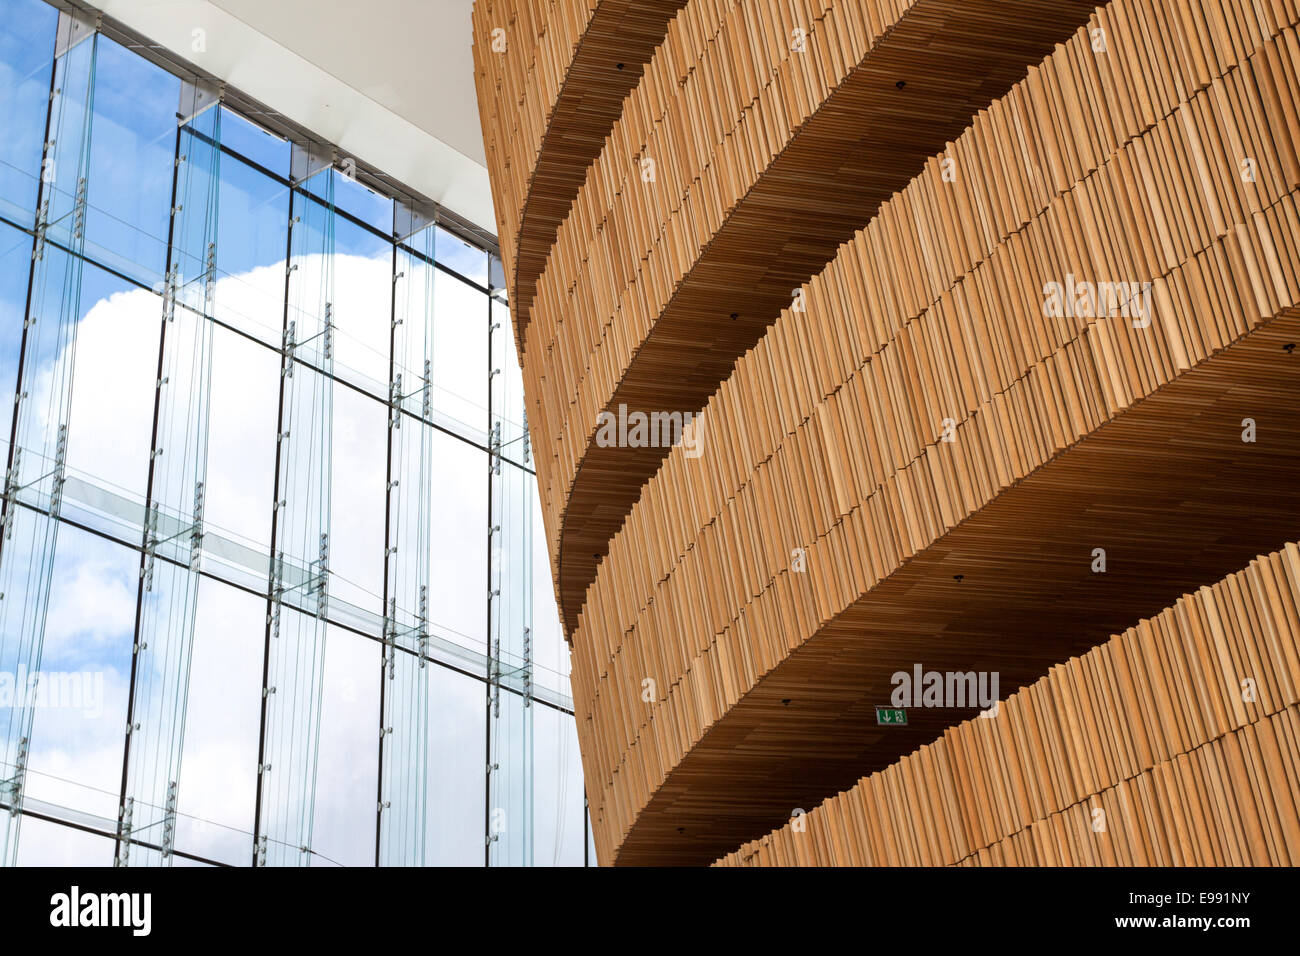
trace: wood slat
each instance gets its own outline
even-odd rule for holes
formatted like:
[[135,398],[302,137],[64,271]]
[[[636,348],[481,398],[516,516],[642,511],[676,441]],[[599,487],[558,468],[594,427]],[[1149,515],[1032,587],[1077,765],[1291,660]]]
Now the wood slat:
[[[1294,368],[1278,361],[1293,329],[1296,285],[1294,142],[1272,136],[1296,104],[1294,8],[1279,4],[1247,40],[1213,55],[1225,72],[1210,77],[1170,42],[1170,81],[1141,98],[1080,71],[1060,67],[1092,52],[1091,32],[1082,31],[952,145],[960,169],[978,169],[978,156],[1007,150],[998,137],[1044,156],[1075,131],[1063,114],[1033,112],[1048,73],[1084,83],[1098,116],[1131,114],[1131,130],[1104,134],[1077,165],[1027,164],[1039,208],[1006,206],[1003,221],[918,214],[945,202],[958,209],[991,208],[991,179],[965,175],[946,183],[937,159],[806,289],[807,313],[786,311],[705,410],[706,455],[693,461],[674,451],[629,518],[591,591],[575,643],[574,687],[601,859],[694,859],[762,820],[802,787],[805,794],[938,727],[920,726],[883,744],[861,725],[873,694],[910,641],[960,660],[963,638],[986,637],[1021,681],[1170,596],[1167,590],[1223,574],[1296,521],[1287,475],[1295,465],[1296,435],[1282,407],[1294,401]],[[1152,280],[1157,321],[1148,328],[1089,318],[1042,319],[1042,282],[1068,274]],[[1130,565],[1102,576],[1088,574],[1089,540],[1122,549]],[[1152,34],[1152,3],[1118,4],[1135,38]],[[1270,421],[1268,451],[1240,442],[1244,414]],[[822,343],[849,339],[859,357],[828,363]],[[801,690],[808,723],[792,725],[780,701]],[[1138,480],[1180,497],[1148,504],[1132,490]],[[1241,182],[1242,156],[1258,157],[1258,182]],[[808,572],[791,572],[793,546],[807,550]],[[1009,632],[993,626],[1019,608],[1027,619]],[[763,711],[767,687],[784,689],[775,712]],[[951,566],[970,579],[953,603]],[[943,418],[955,421],[957,442],[938,440]],[[806,689],[839,681],[813,706]],[[658,686],[654,702],[640,700],[646,676]],[[1110,25],[1112,50],[1133,40]],[[1151,229],[1123,228],[1136,211]],[[954,228],[968,224],[984,234],[971,239]],[[678,828],[709,835],[681,841]]]
[[[474,13],[476,77],[555,585],[573,658],[572,684],[597,853],[601,863],[1180,865],[1296,862],[1300,727],[1300,552],[1294,544],[1232,572],[1300,532],[1300,33],[1300,0],[1034,0],[477,0]],[[961,722],[951,708],[910,709],[906,728],[875,725],[896,670],[997,671],[1005,699],[999,717]],[[621,406],[648,412],[700,410],[703,451],[596,447],[597,413]],[[1149,287],[1152,322],[1134,322],[1126,303],[1045,311],[1048,284],[1067,280]],[[491,29],[504,22],[509,52],[491,51]]]
[[561,220],[565,217],[593,159],[597,156],[629,90],[640,80],[645,63],[663,39],[668,23],[686,0],[527,0],[478,0],[473,7],[472,22],[476,88],[503,264],[511,299],[516,305],[512,318],[518,346],[521,350],[535,284]]
[[[996,717],[974,717],[757,840],[750,841],[716,861],[723,866],[974,865],[1163,866],[1300,865],[1300,628],[1300,547],[1293,543],[1251,562],[1244,570],[1180,598],[1176,604],[1061,666],[1001,702]],[[1200,708],[1204,719],[1171,736],[1183,707]],[[1049,753],[1070,755],[1061,775],[1046,772]],[[1156,701],[1155,719],[1144,719],[1131,705],[1136,699]],[[1096,747],[1115,742],[1092,762],[1081,758],[1080,747]],[[1196,626],[1205,619],[1219,622],[1215,632]],[[1077,680],[1084,671],[1097,676],[1083,688]],[[1123,746],[1111,736],[1121,730],[1132,746]],[[1250,695],[1242,689],[1247,678],[1254,682]]]
[[[532,300],[514,303],[531,317],[523,341],[524,376],[544,514],[566,630],[571,630],[598,558],[663,455],[662,449],[603,448],[594,443],[599,413],[625,405],[631,410],[695,412],[806,279],[947,141],[1089,15],[1093,0],[708,0],[684,6],[630,95],[556,235]],[[794,30],[807,31],[802,53],[791,40]]]

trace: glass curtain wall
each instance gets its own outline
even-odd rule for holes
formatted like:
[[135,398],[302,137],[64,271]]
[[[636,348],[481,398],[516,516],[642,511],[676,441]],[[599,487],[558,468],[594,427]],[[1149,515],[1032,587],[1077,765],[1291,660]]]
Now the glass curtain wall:
[[13,395],[12,416],[0,429],[6,471],[0,519],[0,860],[7,864],[196,865],[580,865],[592,862],[564,648],[552,591],[500,260],[440,224],[438,210],[393,190],[385,196],[362,186],[330,147],[275,137],[228,105],[214,86],[147,61],[95,22],[37,0],[0,0],[0,390]]

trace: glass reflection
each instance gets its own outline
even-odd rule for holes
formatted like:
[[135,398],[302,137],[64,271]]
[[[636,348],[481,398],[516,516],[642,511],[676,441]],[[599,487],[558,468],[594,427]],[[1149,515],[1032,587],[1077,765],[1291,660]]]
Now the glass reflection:
[[[290,186],[295,148],[223,104],[177,128],[184,79],[89,31],[53,65],[60,13],[40,0],[0,0],[0,354],[0,384],[24,411],[0,439],[12,466],[5,515],[14,532],[0,550],[7,615],[0,624],[0,670],[12,674],[24,660],[91,675],[92,708],[0,708],[6,743],[0,782],[26,808],[3,855],[20,863],[108,864],[123,843],[132,863],[367,865],[424,860],[428,865],[571,864],[583,857],[582,794],[570,714],[538,701],[568,704],[567,659],[551,592],[508,310],[500,298],[488,305],[489,253],[330,167]],[[140,786],[122,786],[128,708],[146,722],[160,700],[177,716],[147,751],[172,768]],[[121,829],[127,798],[141,800],[140,833]],[[182,517],[203,471],[203,521]],[[145,852],[168,827],[180,857]],[[173,775],[180,777],[175,809],[164,807]],[[417,224],[394,246],[395,219]],[[25,774],[15,773],[20,738]]]

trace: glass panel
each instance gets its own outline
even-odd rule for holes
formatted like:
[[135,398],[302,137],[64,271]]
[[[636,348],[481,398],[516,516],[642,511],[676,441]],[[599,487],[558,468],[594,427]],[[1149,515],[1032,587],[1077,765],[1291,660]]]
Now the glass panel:
[[271,865],[308,865],[311,857],[317,778],[329,589],[334,387],[332,379],[333,217],[327,206],[304,200],[295,219],[284,341],[286,354],[281,381],[281,413],[275,507],[274,564],[270,585],[272,621],[264,723],[266,740],[260,787],[259,862]]
[[[425,861],[428,729],[430,559],[434,428],[423,420],[429,413],[432,330],[432,268],[404,250],[398,255],[402,268],[394,278],[395,309],[400,320],[393,325],[393,361],[389,391],[387,526],[385,580],[385,672],[383,688],[383,789],[381,795],[381,865],[423,865]],[[419,418],[403,413],[410,404]]]
[[540,866],[582,866],[584,857],[585,817],[582,770],[574,717],[547,706],[538,706],[535,710],[534,799],[535,843],[534,864]]
[[491,763],[488,830],[490,866],[533,866],[534,812],[533,787],[533,723],[534,707],[523,696],[510,690],[498,689],[492,702],[489,717]]
[[481,445],[487,445],[488,371],[488,297],[455,277],[439,271],[435,278],[434,341],[433,369],[435,421]]
[[[158,349],[164,299],[150,291],[133,286],[88,263],[81,266],[81,319],[66,352],[66,362],[76,361],[67,442],[67,461],[69,472],[95,485],[143,503],[149,470],[151,429],[158,371]],[[53,358],[42,364],[38,384],[57,367]],[[49,253],[52,259],[64,254]]]
[[[233,865],[247,866],[252,858],[264,642],[266,633],[266,600],[207,578],[200,583],[184,741],[182,784],[180,788],[177,833],[177,849]],[[182,858],[174,857],[172,865],[182,865]]]
[[273,619],[270,640],[268,680],[264,690],[265,744],[259,764],[259,804],[257,864],[275,866],[310,866],[317,791],[321,719],[326,650],[325,627],[314,615],[308,615],[277,602],[273,604]]
[[100,36],[94,95],[95,133],[90,159],[89,209],[86,220],[86,251],[92,258],[150,287],[162,281],[165,265],[177,129],[176,114],[180,99],[180,80],[107,38]]
[[492,529],[490,559],[492,569],[490,673],[492,703],[489,724],[492,761],[489,829],[491,865],[531,865],[533,861],[533,708],[531,613],[531,532],[530,493],[533,486],[532,475],[494,456],[492,499]]
[[[294,253],[290,278],[285,342],[288,355],[281,378],[281,421],[279,431],[279,473],[276,481],[278,522],[275,544],[278,555],[292,567],[282,585],[299,605],[310,599],[312,612],[317,611],[317,596],[323,602],[328,568],[335,388],[330,375],[332,369],[333,215],[314,202],[303,202],[294,234]],[[313,577],[314,584],[308,588],[307,577]]]
[[[289,209],[289,190],[286,186],[232,157],[223,154],[220,170],[219,220],[216,261],[218,281],[212,305],[213,315],[221,322],[278,348],[283,326]],[[222,111],[222,140],[227,138],[229,112]]]
[[27,228],[33,224],[40,175],[58,15],[54,8],[40,0],[0,0],[0,129],[5,133],[0,139],[0,213]]
[[502,457],[527,468],[532,468],[531,448],[527,431],[522,375],[511,325],[509,309],[499,300],[491,298],[492,324],[491,346],[493,359],[492,392],[493,425],[500,428],[491,438],[500,443]]
[[494,506],[499,530],[495,532],[492,560],[498,564],[501,593],[498,635],[503,653],[516,656],[512,663],[529,664],[533,663],[535,645],[533,635],[533,517],[532,510],[535,482],[531,474],[508,463],[501,463],[499,481],[494,489]]
[[426,378],[432,375],[435,346],[434,337],[434,290],[437,272],[433,260],[435,229],[430,227],[410,237],[398,250],[394,288],[394,327],[393,348],[394,373],[402,376],[402,406],[411,414],[432,422],[433,391],[423,387]]
[[26,818],[22,825],[22,838],[18,847],[17,865],[24,867],[74,867],[108,866],[112,864],[114,844],[112,839],[98,834],[36,818]]
[[[175,191],[177,198],[163,315],[161,375],[158,379],[144,544],[145,552],[133,683],[122,832],[132,838],[119,841],[120,864],[169,865],[174,850],[199,580],[199,568],[205,523],[213,323],[207,318],[215,283],[220,110],[210,108],[191,120],[196,129],[187,156],[178,159]],[[131,845],[136,837],[160,850]]]
[[414,632],[408,630],[405,634],[389,632],[393,643],[386,648],[387,665],[382,668],[381,689],[383,716],[381,731],[383,784],[381,792],[379,864],[385,866],[421,866],[426,865],[428,712],[429,672],[436,666],[406,648]]
[[379,727],[380,643],[331,627],[328,632],[322,698],[319,763],[316,773],[315,825],[312,837],[312,866],[374,866],[375,853]]
[[139,553],[67,525],[61,527],[52,569],[50,602],[34,710],[24,807],[54,816],[77,819],[88,814],[103,830],[114,831],[118,814],[139,571]]
[[215,864],[190,859],[183,856],[177,855],[172,862],[172,867],[207,868],[213,868]]
[[[216,328],[213,338],[213,361],[206,519],[209,532],[255,548],[263,555],[269,553],[275,466],[276,426],[280,370],[278,354],[232,331]],[[265,585],[265,564],[257,581],[248,583],[259,588]]]
[[393,267],[393,247],[391,243],[340,217],[336,217],[335,226],[336,253],[334,262],[336,298],[333,316],[337,328],[335,360],[335,371],[340,379],[356,385],[378,398],[386,398],[388,393],[390,338],[392,323]]
[[482,866],[484,862],[485,806],[485,686],[482,682],[443,667],[430,665],[427,842],[427,863],[432,866]]
[[[32,236],[0,222],[0,393],[7,402],[12,400],[17,380],[18,361],[25,313],[29,273],[32,263]],[[0,453],[7,462],[9,438],[9,429],[0,424]]]
[[475,247],[449,232],[439,227],[437,245],[437,260],[460,275],[484,288],[488,287],[488,257],[484,250]]
[[436,429],[433,434],[432,529],[430,548],[430,616],[434,632],[452,642],[486,655],[487,605],[488,457],[486,453]]
[[355,179],[355,166],[349,158],[338,159],[338,165],[330,170],[328,176],[323,174],[308,181],[304,188],[323,199],[327,199],[327,190],[332,191],[332,203],[336,209],[358,220],[384,236],[390,236],[393,224],[393,201],[369,189]]
[[334,393],[334,420],[330,530],[330,598],[343,601],[376,615],[382,615],[385,489],[386,485],[386,409],[380,402],[346,387],[337,387]]
[[[51,98],[50,182],[42,182],[41,212],[37,222],[31,288],[23,333],[22,357],[15,402],[14,435],[6,474],[0,549],[0,665],[0,673],[40,674],[67,465],[68,429],[77,330],[81,317],[81,262],[77,255],[84,233],[87,160],[91,138],[90,91],[93,85],[96,39],[84,37],[61,56],[56,67],[57,94]],[[23,806],[37,700],[27,693],[0,712],[0,791],[15,810]],[[21,814],[0,816],[0,864],[14,861]],[[74,251],[64,252],[47,239],[47,234],[62,238]]]
[[[115,832],[129,797],[129,863],[194,864],[165,847],[232,864],[369,864],[382,863],[495,864],[575,862],[564,805],[573,808],[571,720],[533,699],[567,703],[567,656],[553,602],[530,458],[509,310],[432,262],[487,285],[491,257],[432,224],[393,247],[394,203],[328,167],[330,151],[295,149],[222,106],[194,115],[191,86],[36,0],[0,0],[0,220],[0,294],[0,394],[17,394],[17,445],[0,436],[8,464],[0,552],[0,673],[58,670],[50,689],[80,694],[72,707],[25,705],[0,711],[0,798],[96,831]],[[114,840],[29,817],[3,815],[0,861],[108,863]],[[133,657],[136,677],[130,753],[124,753]],[[289,167],[318,173],[288,188]],[[56,33],[65,52],[49,76]],[[411,226],[430,219],[407,209]]]
[[289,175],[290,144],[235,112],[222,106],[223,148],[238,154],[276,174],[285,177]]
[[534,681],[538,694],[571,708],[569,676],[570,670],[570,652],[564,638],[555,595],[536,479],[529,474],[526,484],[530,508],[532,561],[531,589],[532,597],[532,633],[535,665],[534,670]]

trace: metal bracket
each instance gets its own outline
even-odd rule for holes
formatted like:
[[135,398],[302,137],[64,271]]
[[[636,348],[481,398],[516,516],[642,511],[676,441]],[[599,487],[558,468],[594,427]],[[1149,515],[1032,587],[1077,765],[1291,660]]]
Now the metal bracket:
[[62,57],[74,47],[94,34],[99,27],[100,15],[73,9],[59,11],[55,52],[55,58]]
[[319,144],[307,142],[293,142],[291,153],[291,182],[295,187],[320,172],[333,166],[337,153],[333,148]]
[[395,239],[400,242],[421,231],[439,222],[439,215],[435,206],[431,203],[423,203],[412,200],[394,202],[394,215],[393,234]]
[[224,89],[224,84],[202,80],[185,80],[181,83],[179,103],[177,111],[178,126],[184,126],[190,123],[201,114],[220,102]]

